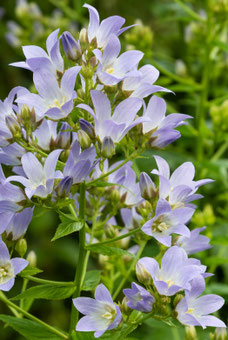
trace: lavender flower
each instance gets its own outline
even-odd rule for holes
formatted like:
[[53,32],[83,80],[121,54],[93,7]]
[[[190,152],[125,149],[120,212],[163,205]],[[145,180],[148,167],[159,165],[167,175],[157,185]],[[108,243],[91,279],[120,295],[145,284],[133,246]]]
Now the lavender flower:
[[77,324],[76,329],[78,331],[95,331],[94,337],[96,338],[100,337],[106,330],[110,330],[116,328],[119,324],[121,320],[121,313],[119,307],[115,305],[109,292],[103,284],[99,284],[95,291],[95,299],[90,298],[86,297],[80,297],[73,300],[74,305],[79,312],[85,315]]
[[0,290],[7,291],[8,291],[13,287],[15,280],[15,276],[19,273],[28,265],[28,261],[24,260],[26,259],[16,258],[10,259],[10,255],[8,250],[4,242],[0,240]]
[[[97,71],[97,75],[101,83],[105,85],[114,85],[118,83],[122,80],[128,75],[131,75],[130,71],[136,66],[143,57],[143,53],[139,51],[129,51],[125,52],[118,57],[121,47],[119,39],[115,35],[111,35],[103,53],[99,50],[94,50],[93,52],[96,56],[100,63],[98,64]],[[136,71],[132,71],[134,75]]]
[[187,115],[181,114],[170,114],[169,116],[165,117],[166,108],[166,104],[164,100],[154,95],[150,99],[146,109],[144,112],[143,116],[149,118],[150,122],[143,123],[143,134],[147,134],[150,133],[150,144],[155,147],[159,148],[163,148],[177,139],[181,136],[179,131],[173,130],[177,127],[184,124],[184,120],[192,117]]
[[188,255],[205,250],[211,248],[210,244],[208,243],[210,242],[209,238],[203,235],[200,235],[201,231],[205,230],[207,228],[205,227],[201,227],[203,228],[198,228],[191,231],[190,233],[190,237],[182,236],[178,237],[176,244],[185,250]]
[[73,183],[79,183],[83,181],[90,173],[96,165],[95,161],[96,153],[94,146],[86,149],[80,153],[80,145],[78,141],[75,141],[64,168],[63,172],[64,176],[68,176],[73,178]]
[[152,198],[156,195],[156,187],[155,185],[149,176],[149,175],[144,172],[140,173],[139,182],[141,194],[142,197],[148,200]]
[[118,36],[130,27],[121,28],[125,22],[125,19],[119,16],[112,16],[107,18],[100,23],[99,13],[97,11],[93,6],[86,4],[85,3],[83,7],[84,7],[88,8],[89,12],[90,19],[88,29],[88,40],[91,44],[92,41],[96,41],[97,47],[103,49],[104,49],[108,42],[112,34]]
[[130,308],[143,312],[149,312],[152,310],[152,306],[155,301],[154,297],[144,288],[137,284],[133,282],[131,285],[132,289],[124,289],[123,292],[125,295],[127,299],[127,304]]
[[58,77],[58,73],[63,73],[64,67],[63,59],[60,53],[59,46],[59,40],[58,38],[59,28],[51,33],[48,37],[46,42],[46,46],[48,53],[40,47],[35,45],[23,46],[23,52],[26,58],[26,61],[12,63],[9,65],[13,66],[23,68],[30,70],[34,72],[42,68],[43,68],[54,75],[54,77]]
[[158,91],[171,92],[171,91],[167,89],[157,85],[153,85],[153,83],[157,80],[159,76],[159,72],[154,66],[150,65],[143,65],[137,72],[131,73],[130,77],[128,74],[124,79],[121,88],[123,92],[127,94],[131,97],[144,98]]
[[200,326],[204,329],[208,326],[215,327],[227,327],[224,323],[216,317],[208,314],[215,312],[223,306],[224,302],[223,298],[215,294],[211,294],[200,296],[205,288],[205,280],[201,277],[197,277],[192,280],[190,289],[185,291],[185,297],[176,305],[177,318],[181,323],[185,325]]
[[162,158],[158,156],[154,156],[158,167],[158,170],[155,169],[151,172],[159,176],[159,198],[167,199],[174,209],[183,206],[195,207],[188,202],[198,199],[203,197],[200,195],[195,193],[198,187],[208,183],[213,182],[213,180],[209,179],[205,179],[197,181],[193,180],[195,174],[195,170],[194,165],[190,162],[185,162],[175,170],[170,177],[170,169],[168,163]]
[[71,33],[66,31],[62,35],[62,40],[63,48],[65,53],[68,58],[74,61],[76,61],[80,58],[82,53],[80,47],[79,43],[74,39]]
[[60,87],[54,75],[44,68],[36,70],[33,75],[33,79],[35,86],[39,93],[40,94],[28,93],[17,98],[16,102],[20,103],[24,103],[28,105],[31,109],[34,107],[38,121],[44,117],[44,116],[48,116],[52,119],[56,120],[67,117],[73,109],[73,101],[76,97],[76,93],[74,89],[75,85],[76,78],[81,68],[82,67],[77,66],[69,68],[66,72],[65,70],[61,80]]
[[48,196],[52,192],[55,178],[63,178],[63,174],[59,171],[55,171],[57,161],[60,154],[62,150],[55,150],[49,154],[43,166],[33,154],[29,152],[22,156],[22,165],[24,173],[27,177],[21,176],[11,176],[7,178],[7,181],[15,181],[20,183],[25,186],[25,192],[29,200],[33,195],[44,198]]
[[3,164],[13,166],[21,165],[21,158],[26,152],[26,150],[16,143],[13,143],[1,148],[0,149],[0,164]]
[[167,201],[163,199],[159,199],[158,203],[157,201],[156,213],[154,217],[143,225],[142,230],[145,234],[152,236],[161,243],[170,248],[172,239],[170,235],[174,233],[189,237],[190,233],[189,229],[185,225],[191,218],[194,212],[194,209],[186,207],[172,210],[170,205]]
[[93,104],[95,109],[95,113],[88,105],[83,104],[79,104],[78,107],[84,109],[90,113],[93,117],[95,121],[95,134],[102,142],[105,137],[110,137],[113,142],[119,142],[127,133],[130,129],[144,121],[142,117],[138,118],[134,120],[136,114],[142,106],[142,101],[137,98],[129,98],[121,102],[114,110],[113,115],[111,111],[111,106],[108,97],[103,93],[97,90],[92,90],[90,91]]
[[143,276],[142,272],[149,273],[157,290],[160,295],[170,296],[174,295],[179,291],[185,289],[190,289],[191,286],[190,283],[194,277],[200,276],[202,271],[201,267],[196,264],[191,264],[188,260],[186,252],[182,249],[176,246],[173,246],[167,250],[162,259],[160,269],[158,263],[155,259],[147,257],[141,258],[138,262],[136,266],[136,274],[139,270],[139,275]]

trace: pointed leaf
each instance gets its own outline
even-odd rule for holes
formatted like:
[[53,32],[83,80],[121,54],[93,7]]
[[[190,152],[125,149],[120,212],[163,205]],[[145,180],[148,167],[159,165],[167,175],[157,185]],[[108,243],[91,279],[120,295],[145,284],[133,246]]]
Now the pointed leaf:
[[54,286],[50,284],[44,284],[42,285],[38,285],[29,289],[14,297],[10,299],[13,300],[18,300],[26,298],[43,299],[57,300],[61,300],[70,297],[73,293],[75,291],[76,287],[72,286]]

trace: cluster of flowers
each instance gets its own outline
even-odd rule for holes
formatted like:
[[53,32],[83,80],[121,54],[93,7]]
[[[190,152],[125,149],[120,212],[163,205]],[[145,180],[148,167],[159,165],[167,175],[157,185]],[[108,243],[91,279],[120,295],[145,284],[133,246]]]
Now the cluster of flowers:
[[[194,165],[188,161],[176,169],[171,176],[169,166],[163,158],[155,156],[158,169],[151,172],[160,180],[157,187],[148,174],[142,172],[138,182],[131,161],[109,164],[109,159],[115,155],[116,150],[124,151],[130,160],[129,154],[136,155],[139,149],[143,151],[147,147],[162,148],[179,138],[181,133],[174,129],[192,117],[182,114],[166,114],[166,102],[153,93],[161,91],[171,92],[153,83],[158,79],[159,73],[151,64],[137,68],[143,56],[142,52],[133,50],[120,54],[121,44],[118,36],[130,27],[121,28],[125,21],[122,17],[113,16],[101,21],[95,7],[84,5],[89,11],[90,19],[88,29],[82,28],[77,41],[68,31],[58,37],[59,29],[50,34],[46,43],[47,52],[38,46],[23,46],[26,61],[11,64],[31,71],[37,93],[33,93],[22,87],[15,87],[0,105],[0,163],[10,167],[13,174],[6,178],[1,168],[0,175],[0,230],[3,240],[17,241],[24,235],[32,218],[35,205],[47,206],[59,210],[73,201],[77,209],[79,196],[79,184],[86,181],[87,187],[86,198],[88,205],[87,218],[89,224],[93,211],[93,203],[99,197],[92,183],[107,180],[112,186],[103,187],[98,220],[104,215],[115,231],[115,235],[127,233],[136,227],[141,227],[140,235],[148,240],[152,237],[168,248],[160,264],[152,258],[144,257],[137,262],[136,271],[138,279],[146,288],[132,282],[132,289],[124,289],[125,302],[128,307],[146,313],[151,312],[156,314],[160,304],[170,304],[170,296],[180,296],[173,315],[184,325],[192,325],[225,327],[224,323],[215,317],[207,315],[219,309],[225,303],[221,297],[214,295],[200,296],[205,286],[206,268],[196,259],[187,257],[190,254],[210,248],[208,238],[199,234],[206,228],[191,230],[186,226],[197,207],[190,202],[203,197],[195,192],[202,185],[212,181],[207,179],[194,182]],[[95,290],[95,299],[82,297],[74,299],[75,307],[85,315],[77,324],[77,331],[95,331],[95,337],[101,336],[105,331],[116,328],[122,319],[120,306],[115,305],[107,288],[101,283]],[[0,289],[9,290],[14,282],[14,278],[28,263],[23,259],[11,259],[5,244],[2,240],[0,246]],[[115,226],[115,217],[119,212],[125,226],[120,232]],[[111,207],[105,216],[105,207],[109,207],[113,200],[115,208]],[[64,59],[60,51],[60,41],[65,53]],[[153,94],[147,104],[143,99]],[[106,236],[98,234],[99,241],[103,240]],[[123,248],[132,240],[128,237]],[[175,295],[184,290],[185,295]],[[173,234],[181,235],[173,239]],[[95,237],[91,242],[99,242]],[[11,182],[21,183],[16,185]]]

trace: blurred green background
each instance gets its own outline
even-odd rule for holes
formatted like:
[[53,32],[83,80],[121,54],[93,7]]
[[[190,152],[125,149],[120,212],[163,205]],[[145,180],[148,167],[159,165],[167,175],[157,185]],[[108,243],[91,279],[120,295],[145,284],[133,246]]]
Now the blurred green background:
[[[208,271],[216,274],[208,280],[206,292],[219,294],[228,300],[228,222],[228,106],[228,0],[195,0],[190,1],[172,0],[126,0],[96,0],[88,2],[97,8],[102,19],[108,16],[117,14],[126,18],[126,24],[141,23],[140,25],[126,32],[121,38],[123,49],[141,49],[145,54],[143,62],[152,64],[160,70],[161,75],[157,83],[173,90],[176,95],[164,94],[168,107],[168,112],[179,112],[191,115],[195,119],[187,126],[181,127],[182,138],[159,153],[169,162],[172,170],[186,160],[193,161],[196,168],[196,178],[212,178],[216,182],[199,190],[206,197],[196,204],[199,206],[190,225],[194,228],[207,225],[206,235],[210,237],[213,248],[198,255],[202,262],[208,266]],[[28,71],[7,66],[12,62],[23,60],[22,45],[35,44],[44,47],[47,36],[58,27],[63,31],[68,30],[76,36],[77,32],[88,23],[88,11],[82,8],[83,1],[71,0],[27,1],[1,0],[0,5],[0,37],[1,41],[0,66],[1,77],[0,88],[0,99],[4,99],[12,87],[20,85],[30,88],[32,83],[32,74]],[[36,252],[39,266],[44,272],[41,277],[56,280],[72,280],[76,259],[74,237],[67,237],[52,243],[50,241],[59,222],[55,214],[41,210],[36,210],[34,219],[27,232],[28,248]],[[35,301],[30,311],[47,322],[60,328],[67,329],[69,321],[70,301]],[[151,339],[184,339],[184,327],[171,328],[163,323],[149,320],[131,336],[142,340]],[[0,340],[19,340],[23,338],[9,328],[4,328],[0,325]],[[135,171],[151,171],[154,165],[153,158],[135,161]],[[227,304],[222,310],[219,316],[227,323],[228,311]],[[209,339],[209,333],[213,330],[199,331],[199,339]],[[18,283],[8,295],[12,296],[19,292],[21,283],[19,278]],[[89,264],[90,268],[97,268],[96,261],[92,259]],[[0,313],[8,313],[7,309],[0,303]],[[145,154],[150,157],[154,152],[148,150]],[[145,250],[149,256],[150,246]]]

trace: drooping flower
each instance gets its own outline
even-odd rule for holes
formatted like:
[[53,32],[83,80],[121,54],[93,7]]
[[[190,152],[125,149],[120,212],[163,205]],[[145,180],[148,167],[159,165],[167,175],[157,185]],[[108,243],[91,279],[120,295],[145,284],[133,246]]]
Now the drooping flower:
[[64,72],[63,77],[62,75],[60,87],[54,75],[44,68],[36,70],[33,74],[33,81],[37,90],[40,94],[28,93],[17,98],[16,102],[21,103],[27,104],[31,109],[34,107],[36,113],[37,121],[41,120],[45,116],[55,120],[61,119],[67,117],[73,109],[73,99],[77,98],[76,91],[74,90],[76,78],[81,68],[80,66],[76,66],[70,68]]
[[203,228],[198,228],[191,231],[190,233],[190,237],[182,236],[178,237],[176,244],[185,250],[188,255],[205,250],[211,248],[211,245],[209,244],[210,240],[209,238],[203,235],[200,235],[201,232],[207,228],[205,227],[201,227]]
[[143,56],[143,52],[134,50],[125,52],[118,57],[121,47],[119,39],[115,35],[111,35],[103,53],[98,49],[93,51],[100,63],[98,64],[97,71],[97,75],[101,83],[105,85],[110,85],[108,86],[114,85],[118,83],[122,80],[128,75],[134,74],[138,71],[131,71],[139,62]]
[[165,116],[166,109],[166,105],[165,100],[154,95],[149,101],[146,109],[144,112],[143,116],[149,118],[150,121],[143,123],[143,134],[150,134],[150,142],[151,146],[159,148],[163,148],[177,139],[180,138],[181,135],[179,131],[175,130],[175,128],[181,125],[185,124],[184,121],[186,119],[192,118],[191,116],[177,113]]
[[73,184],[82,182],[90,173],[92,171],[96,164],[95,160],[96,156],[96,151],[94,147],[92,147],[88,148],[81,152],[80,145],[78,141],[75,141],[72,148],[64,168],[63,172],[64,176],[68,176],[73,178]]
[[[143,272],[142,268],[145,268],[145,273],[149,273],[157,290],[160,295],[171,296],[184,289],[190,289],[192,279],[201,275],[202,269],[199,265],[189,262],[185,251],[177,246],[173,246],[167,250],[162,259],[160,269],[158,263],[155,259],[148,257],[141,258],[138,262],[139,266],[140,276]],[[136,273],[137,271],[137,264],[136,266]]]
[[90,298],[86,297],[80,297],[73,300],[74,305],[79,312],[85,315],[83,318],[81,318],[77,324],[76,329],[78,331],[95,331],[94,335],[96,339],[101,336],[106,330],[110,330],[116,328],[119,324],[121,320],[121,313],[119,307],[115,305],[109,292],[107,288],[103,284],[99,284],[95,291],[95,299]]
[[163,199],[159,199],[157,203],[155,216],[143,225],[142,230],[145,234],[152,236],[161,243],[170,248],[172,239],[170,235],[174,233],[182,235],[189,237],[191,233],[185,224],[190,220],[194,212],[194,209],[186,207],[181,208],[172,210],[170,205],[167,201]]
[[130,27],[121,28],[125,22],[125,19],[119,16],[112,16],[105,19],[100,23],[99,13],[98,12],[93,6],[86,4],[85,3],[83,7],[84,7],[88,8],[89,12],[90,19],[88,29],[88,40],[90,43],[95,40],[96,40],[96,44],[98,48],[103,49],[104,49],[108,42],[112,34],[118,36]]
[[137,284],[133,282],[131,285],[132,289],[124,289],[123,292],[127,298],[127,304],[130,308],[143,312],[150,312],[152,309],[153,304],[155,301],[154,297],[144,288]]
[[54,30],[48,37],[46,43],[47,52],[39,46],[31,45],[22,47],[24,54],[26,58],[26,61],[12,63],[9,65],[24,68],[30,70],[34,72],[41,68],[43,68],[47,71],[51,73],[58,78],[59,74],[63,73],[64,69],[64,64],[63,59],[60,53],[59,45],[59,41],[58,37],[59,29]]
[[142,117],[138,118],[134,120],[137,113],[140,109],[142,105],[142,101],[137,98],[129,98],[121,102],[114,110],[113,114],[111,114],[111,107],[110,102],[107,96],[103,93],[97,90],[90,90],[91,98],[95,109],[95,113],[88,105],[83,104],[79,104],[78,107],[83,109],[89,112],[93,116],[95,123],[95,133],[98,138],[99,136],[101,143],[105,137],[110,137],[114,143],[120,141],[127,133],[130,129],[144,121]]
[[5,244],[1,239],[0,241],[0,290],[7,291],[8,291],[13,287],[15,280],[15,276],[19,273],[27,266],[29,262],[27,260],[20,258],[16,258],[10,259],[10,255],[8,250]]
[[57,161],[60,154],[62,150],[55,150],[49,154],[45,161],[44,166],[40,163],[36,157],[30,152],[29,152],[22,156],[21,163],[22,161],[22,166],[25,176],[11,176],[7,178],[7,181],[15,181],[20,183],[25,186],[25,193],[29,199],[34,195],[39,197],[46,198],[52,192],[54,183],[54,179],[59,178],[63,178],[63,174],[59,170],[55,171]]
[[154,156],[158,167],[158,170],[155,169],[151,172],[159,176],[159,198],[167,199],[173,208],[177,208],[182,206],[186,206],[193,207],[193,205],[188,203],[192,201],[204,197],[198,194],[195,194],[196,190],[201,186],[208,183],[213,182],[213,180],[209,179],[205,179],[197,181],[194,181],[195,170],[194,165],[190,162],[185,162],[174,171],[170,177],[170,169],[168,163],[164,159],[159,156]]
[[215,327],[226,327],[223,321],[220,320],[216,317],[208,314],[215,312],[222,307],[224,303],[224,299],[217,295],[213,294],[209,294],[200,296],[205,288],[205,280],[201,277],[197,277],[192,280],[190,289],[185,291],[185,297],[176,305],[177,318],[181,323],[185,325],[200,326],[204,329],[208,326]]

